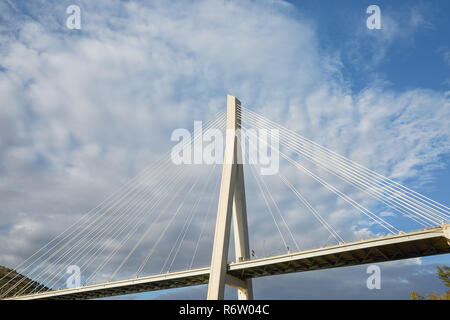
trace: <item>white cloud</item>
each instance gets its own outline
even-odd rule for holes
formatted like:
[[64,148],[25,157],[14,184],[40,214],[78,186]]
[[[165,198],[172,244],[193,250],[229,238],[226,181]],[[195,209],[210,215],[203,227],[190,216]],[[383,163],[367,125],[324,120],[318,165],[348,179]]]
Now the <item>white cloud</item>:
[[365,23],[359,23],[350,32],[348,36],[348,40],[339,47],[337,49],[344,60],[349,66],[353,65],[359,72],[368,74],[368,78],[373,78],[374,82],[380,80],[377,72],[377,68],[380,64],[389,59],[389,55],[401,48],[406,56],[408,51],[416,45],[414,36],[420,32],[431,31],[435,32],[435,27],[432,22],[429,5],[427,4],[416,4],[406,3],[404,4],[398,4],[394,7],[380,6],[381,10],[381,29],[368,29]]
[[444,60],[449,66],[450,68],[450,49],[447,47],[440,47],[438,50],[438,54],[439,52],[442,56]]
[[[226,92],[236,95],[245,105],[290,128],[377,171],[398,179],[421,178],[441,165],[438,159],[449,151],[449,96],[444,93],[420,89],[396,92],[381,85],[373,85],[358,93],[353,93],[341,74],[344,65],[337,55],[328,55],[320,51],[313,27],[285,13],[292,7],[283,1],[247,1],[152,2],[82,1],[82,31],[64,30],[65,16],[57,16],[62,12],[48,6],[38,22],[25,18],[11,23],[0,56],[0,93],[2,100],[0,111],[0,194],[2,225],[13,228],[0,236],[0,240],[11,244],[0,251],[0,260],[12,265],[22,260],[70,222],[91,208],[171,146],[170,133],[173,128],[190,126],[194,119],[207,119],[224,105]],[[347,236],[366,237],[373,235],[368,228],[368,222],[348,211],[347,207],[311,181],[300,180],[309,199]],[[298,203],[286,204],[286,214],[305,248],[325,242],[328,234],[303,211],[298,212]],[[265,250],[275,252],[280,248],[280,239],[266,212],[252,218],[253,241],[260,255],[263,237],[267,242]],[[387,35],[378,41],[383,48],[397,39],[398,25],[384,17]],[[274,198],[287,198],[281,188],[274,190]],[[345,226],[349,220],[360,226],[357,232]],[[201,257],[206,262],[210,253],[205,245]],[[262,201],[258,201],[251,210],[265,209]],[[26,10],[42,12],[36,5],[28,4]],[[148,252],[141,250],[132,261],[137,261]],[[259,197],[254,189],[248,192],[249,199]],[[302,221],[315,223],[316,229]],[[415,26],[421,21],[415,17]],[[22,233],[31,228],[36,231]]]

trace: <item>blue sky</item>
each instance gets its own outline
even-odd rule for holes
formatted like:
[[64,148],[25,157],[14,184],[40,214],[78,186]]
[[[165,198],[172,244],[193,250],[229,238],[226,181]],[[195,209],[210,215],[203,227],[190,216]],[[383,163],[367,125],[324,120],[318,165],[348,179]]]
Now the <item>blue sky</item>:
[[[361,48],[358,52],[361,61],[369,66],[369,70],[365,70],[364,66],[353,63],[350,57],[343,55],[344,66],[343,71],[344,76],[350,83],[353,90],[358,91],[362,90],[378,79],[387,82],[388,87],[398,90],[405,90],[413,88],[424,88],[445,91],[450,89],[449,79],[450,75],[449,62],[445,55],[449,48],[450,43],[449,39],[450,25],[449,19],[450,5],[449,1],[360,1],[345,0],[341,1],[289,1],[299,10],[293,14],[308,19],[315,25],[322,49],[331,52],[335,51],[340,52],[345,51],[348,44],[357,38],[358,44]],[[371,43],[382,37],[383,30],[369,30],[365,28],[365,21],[369,15],[363,15],[367,7],[375,3],[381,8],[382,18],[386,15],[395,20],[399,29],[404,35],[401,40],[389,44],[387,51],[384,55],[382,60],[372,65],[374,53]],[[434,181],[429,185],[423,187],[418,191],[442,203],[448,203],[448,198],[450,187],[450,175],[448,155],[440,157],[440,162],[444,163],[444,168],[433,173]],[[416,28],[411,25],[411,12],[421,15],[420,22]],[[359,25],[355,28],[356,20]]]
[[[66,226],[134,176],[171,147],[170,134],[175,128],[191,128],[194,120],[206,120],[223,108],[227,92],[235,95],[249,108],[329,148],[449,206],[450,174],[449,158],[450,140],[450,25],[448,1],[217,1],[55,1],[24,1],[0,0],[0,218],[0,265],[14,266],[34,252]],[[407,298],[411,287],[423,292],[442,289],[436,279],[434,265],[450,263],[448,255],[383,264],[383,290],[374,292],[365,288],[365,266],[255,280],[258,298]],[[350,238],[362,235],[345,226],[347,222],[358,224],[366,236],[375,235],[365,221],[354,219],[345,207],[313,183],[298,176],[312,202],[332,219],[342,217],[335,225]],[[250,213],[253,224],[251,238],[257,251],[263,238],[275,249],[280,245],[265,220]],[[206,290],[202,287],[147,294],[139,297],[180,298],[203,298]],[[306,244],[324,240],[303,227],[308,220],[296,219],[295,213],[286,206],[286,214]],[[81,6],[82,30],[66,29],[66,7],[72,4]],[[382,30],[368,30],[366,7],[375,3],[381,8]],[[201,251],[201,263],[207,263],[210,254],[207,244]],[[284,200],[284,191],[273,185],[274,198]],[[146,251],[145,247],[137,251],[136,262]],[[258,197],[257,192],[249,190],[248,197]],[[296,174],[286,167],[286,174]]]
[[[445,1],[352,1],[346,0],[342,1],[291,1],[299,11],[298,16],[313,20],[323,50],[340,51],[345,50],[347,45],[357,38],[360,59],[369,65],[373,60],[374,50],[373,46],[377,39],[383,39],[383,31],[366,30],[364,22],[369,15],[362,15],[368,6],[374,4],[378,5],[382,11],[382,20],[385,16],[394,21],[402,36],[394,42],[390,43],[386,53],[381,61],[377,63],[369,70],[362,72],[359,65],[354,65],[350,56],[344,56],[344,61],[346,65],[345,74],[352,83],[352,87],[356,90],[361,90],[378,76],[389,82],[394,89],[427,88],[448,90],[448,61],[442,58],[448,48],[448,40],[445,35],[449,29],[447,12],[450,8],[450,4]],[[416,15],[416,22],[412,21],[411,15]]]

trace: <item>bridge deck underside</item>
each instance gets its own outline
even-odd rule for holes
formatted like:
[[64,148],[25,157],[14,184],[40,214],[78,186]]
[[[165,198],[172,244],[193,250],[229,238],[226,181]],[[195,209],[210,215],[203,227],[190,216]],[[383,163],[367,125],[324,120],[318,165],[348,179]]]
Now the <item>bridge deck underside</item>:
[[[228,273],[242,279],[316,270],[373,263],[450,253],[450,245],[441,228],[427,230],[411,233],[361,241],[282,255],[273,257],[251,260],[229,264]],[[56,290],[28,296],[16,297],[16,299],[89,299],[174,288],[184,287],[205,284],[209,281],[209,267],[191,270],[174,272],[167,274],[151,276],[69,289]]]
[[421,257],[433,255],[450,253],[450,247],[445,237],[437,237],[433,238],[421,239],[411,241],[385,244],[371,247],[352,248],[348,250],[333,252],[323,252],[323,254],[312,255],[307,257],[297,257],[293,259],[283,259],[283,261],[271,263],[266,265],[260,264],[249,265],[244,268],[238,268],[235,270],[230,270],[229,273],[237,277],[244,278],[252,278],[282,274],[308,271],[332,268],[384,262],[405,259]]
[[151,281],[139,283],[132,283],[120,286],[110,286],[103,288],[96,288],[93,290],[75,292],[63,295],[56,295],[52,297],[43,297],[43,299],[55,299],[59,300],[64,299],[77,300],[81,300],[99,298],[145,292],[185,287],[199,285],[208,283],[209,277],[209,268],[206,268],[206,270],[200,274],[190,275],[175,278],[163,279],[155,279],[155,281]]

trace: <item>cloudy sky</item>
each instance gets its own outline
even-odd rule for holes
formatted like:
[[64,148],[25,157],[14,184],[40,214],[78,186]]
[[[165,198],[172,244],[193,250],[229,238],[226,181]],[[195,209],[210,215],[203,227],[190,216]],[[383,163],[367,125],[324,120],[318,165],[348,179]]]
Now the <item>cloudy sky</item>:
[[[245,106],[327,147],[448,206],[450,131],[450,24],[447,14],[450,10],[448,1],[279,1],[127,1],[109,0],[87,1],[26,1],[0,0],[0,265],[14,267],[157,159],[175,144],[169,138],[175,128],[192,128],[194,120],[208,120],[225,107],[227,93],[237,96]],[[435,264],[450,264],[448,255],[381,264],[382,290],[366,289],[366,266],[353,267],[258,279],[254,281],[255,298],[387,298],[408,299],[411,288],[423,293],[444,290],[435,276]],[[347,207],[318,186],[299,175],[305,194],[322,213],[329,215],[337,229],[349,240],[378,233],[360,219],[353,219]],[[249,212],[251,246],[259,256],[281,253],[282,247],[269,213],[263,213],[264,207],[252,176],[246,171],[248,192]],[[315,222],[285,198],[286,192],[276,182],[266,178],[276,200],[280,202],[295,236],[305,248],[326,244],[327,235],[313,226]],[[209,217],[196,216],[185,237],[192,242],[181,248],[178,263],[180,268],[192,254],[196,236],[206,226],[195,267],[209,264],[214,212]],[[206,286],[139,295],[132,298],[205,298]],[[168,245],[155,254],[155,269],[149,268],[146,273],[159,272],[158,262],[164,263],[186,220],[182,220],[168,231]],[[157,236],[157,232],[150,235],[127,261],[123,270],[139,265],[146,256]],[[381,9],[382,30],[368,30],[366,7],[377,3]],[[73,3],[81,8],[81,30],[68,30],[66,8]],[[211,167],[202,174],[208,190],[213,190],[220,173],[219,167]],[[126,243],[111,263],[123,261],[120,253],[129,251],[145,232],[144,227]],[[154,229],[163,231],[169,217]],[[208,208],[209,203],[205,197],[198,208]],[[286,167],[284,173],[293,175],[292,168]]]

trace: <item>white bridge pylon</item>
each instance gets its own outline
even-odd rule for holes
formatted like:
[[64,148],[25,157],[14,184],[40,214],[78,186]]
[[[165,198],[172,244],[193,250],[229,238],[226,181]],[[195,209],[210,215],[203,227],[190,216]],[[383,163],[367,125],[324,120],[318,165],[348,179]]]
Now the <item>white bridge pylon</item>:
[[226,284],[237,289],[238,293],[238,299],[243,300],[253,299],[253,292],[251,279],[241,279],[227,274],[227,263],[232,217],[234,231],[235,253],[237,262],[246,260],[250,258],[248,228],[246,206],[245,188],[242,155],[242,147],[237,135],[237,130],[240,126],[240,118],[238,114],[241,104],[237,98],[227,94],[226,141],[220,191],[218,205],[216,223],[209,280],[207,298],[209,300],[216,300],[224,298],[224,292]]
[[[113,194],[7,274],[0,278],[0,299],[89,299],[208,284],[207,299],[223,299],[226,285],[237,289],[238,299],[253,299],[252,278],[375,263],[450,253],[450,208],[418,193],[314,142],[285,127],[246,108],[233,96],[227,95],[226,138],[211,265],[192,269],[206,223],[202,224],[193,255],[189,267],[181,271],[171,271],[196,211],[212,176],[212,168],[205,184],[194,189],[201,176],[192,171],[182,182],[184,167],[179,168],[170,175],[165,174],[173,163],[172,157],[168,154]],[[376,238],[347,242],[337,232],[304,197],[287,178],[278,173],[278,177],[303,205],[299,213],[308,212],[335,238],[337,244],[323,246],[290,252],[276,256],[250,257],[245,185],[244,178],[245,140],[240,138],[240,133],[253,135],[248,128],[267,129],[276,128],[281,138],[279,146],[260,140],[288,162],[344,201],[361,215],[373,222],[374,227],[385,229],[389,234],[380,233],[374,229],[373,234]],[[375,209],[393,212],[391,219],[406,218],[422,226],[421,230],[405,233],[350,197],[300,163],[295,155],[325,171],[377,201]],[[166,258],[159,274],[139,276],[154,254],[156,247],[163,242],[173,230],[177,230],[179,235]],[[153,231],[155,241],[134,275],[124,279],[113,280],[123,266],[134,266],[135,262],[126,262]],[[84,285],[76,288],[56,289],[66,282],[66,265],[79,264],[84,273]],[[289,228],[269,189],[261,188],[258,175],[251,170],[263,196],[267,192],[289,232]],[[223,110],[208,124],[207,129],[218,125],[223,130],[225,116]],[[191,190],[202,190],[195,201],[187,207],[181,216],[187,195],[197,194]],[[216,179],[212,198],[205,213],[203,222],[208,221],[219,181]],[[234,231],[235,258],[229,263],[229,254],[231,227]],[[271,215],[283,241],[285,242],[269,203],[265,198],[266,208]],[[111,262],[115,254],[126,255]],[[105,266],[112,267],[115,272],[104,271]],[[101,282],[94,281],[97,274],[102,276]],[[134,243],[134,247],[129,251],[126,245]],[[175,218],[182,219],[180,224],[174,223]],[[191,145],[196,141],[190,140],[185,145]],[[150,179],[154,181],[149,185],[145,184]],[[165,220],[164,229],[160,223]],[[177,199],[182,203],[173,203]]]

